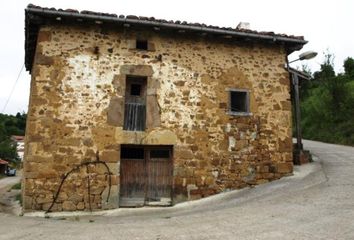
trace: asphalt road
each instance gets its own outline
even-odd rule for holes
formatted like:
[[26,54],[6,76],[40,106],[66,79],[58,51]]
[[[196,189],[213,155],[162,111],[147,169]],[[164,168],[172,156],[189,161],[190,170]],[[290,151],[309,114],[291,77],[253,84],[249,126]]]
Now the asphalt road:
[[21,217],[0,213],[0,239],[115,239],[152,239],[157,240],[170,239],[283,239],[354,239],[354,148],[309,141],[305,141],[304,146],[314,154],[317,160],[313,163],[296,168],[293,176],[252,188],[225,193],[198,201],[180,204],[170,208],[121,209],[112,211],[104,212],[104,216],[71,216],[61,217],[57,214],[50,218],[30,217]]
[[[12,213],[19,213],[18,204],[14,204],[13,201],[18,193],[21,191],[17,190],[10,190],[13,185],[21,181],[21,173],[18,171],[16,176],[6,177],[0,179],[0,214],[1,212]],[[1,233],[0,235],[0,240],[1,238]]]
[[19,182],[21,177],[18,173],[16,176],[7,177],[3,177],[5,178],[0,179],[0,191],[2,194],[2,192],[7,190],[13,185]]

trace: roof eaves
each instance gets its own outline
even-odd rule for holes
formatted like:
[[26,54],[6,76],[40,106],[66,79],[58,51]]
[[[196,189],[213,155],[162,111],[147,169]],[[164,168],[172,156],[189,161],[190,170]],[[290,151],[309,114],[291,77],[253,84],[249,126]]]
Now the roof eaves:
[[30,4],[25,10],[26,21],[25,32],[26,36],[25,49],[25,65],[27,70],[31,72],[32,65],[36,46],[36,40],[39,28],[47,19],[51,21],[57,19],[64,19],[75,22],[79,20],[91,20],[95,22],[115,24],[123,25],[126,24],[137,26],[149,26],[164,29],[188,31],[198,33],[209,33],[210,35],[231,36],[240,39],[281,43],[285,44],[287,49],[288,54],[303,47],[307,42],[302,36],[291,36],[283,34],[276,34],[273,32],[261,32],[245,29],[237,29],[213,26],[209,26],[204,24],[183,22],[179,21],[169,21],[161,19],[156,19],[152,17],[140,17],[129,15],[128,16],[112,14],[101,13],[89,11],[81,11],[70,9],[65,10],[52,8],[44,8]]
[[103,15],[93,14],[93,12],[84,11],[80,12],[76,11],[60,11],[52,9],[36,8],[29,7],[25,10],[27,12],[50,16],[57,16],[77,18],[81,18],[95,20],[100,20],[108,22],[125,23],[136,24],[148,26],[152,26],[170,28],[198,31],[217,34],[224,34],[242,37],[254,38],[285,42],[303,44],[308,42],[301,37],[291,37],[273,33],[263,34],[263,32],[250,31],[238,31],[235,29],[227,29],[216,27],[210,27],[203,24],[180,24],[174,23],[164,20],[163,22],[159,21],[149,20],[141,20],[138,16],[137,19],[131,18],[122,18],[112,14],[108,16],[108,14]]

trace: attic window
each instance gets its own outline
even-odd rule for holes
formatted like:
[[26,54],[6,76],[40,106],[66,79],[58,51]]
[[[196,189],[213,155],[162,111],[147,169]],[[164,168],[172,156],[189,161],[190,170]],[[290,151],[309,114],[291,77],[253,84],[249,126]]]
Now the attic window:
[[237,89],[233,89],[231,90],[230,91],[230,106],[229,113],[232,115],[251,115],[250,110],[249,95],[249,91],[247,90]]
[[143,50],[148,50],[148,41],[146,40],[136,40],[136,49]]

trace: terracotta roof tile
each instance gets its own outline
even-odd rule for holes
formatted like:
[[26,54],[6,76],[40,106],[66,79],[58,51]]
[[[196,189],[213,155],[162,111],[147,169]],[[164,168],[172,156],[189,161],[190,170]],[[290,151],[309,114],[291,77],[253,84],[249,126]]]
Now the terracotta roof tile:
[[16,141],[23,141],[25,137],[26,136],[12,135],[11,138],[12,139]]
[[8,162],[2,159],[0,159],[0,164],[3,165],[7,165],[8,163]]
[[117,14],[105,13],[86,10],[79,11],[75,9],[65,9],[67,10],[59,9],[42,7],[31,4],[27,5],[27,9],[49,10],[58,12],[59,15],[61,12],[74,13],[95,16],[105,16],[119,18],[131,19],[147,21],[163,23],[179,24],[192,26],[209,28],[218,29],[228,30],[232,31],[241,32],[255,33],[260,35],[264,35],[279,36],[297,39],[304,40],[304,36],[298,36],[282,34],[277,34],[273,32],[259,31],[252,30],[246,29],[240,29],[228,27],[220,27],[211,25],[207,25],[202,23],[189,23],[185,21],[175,20],[177,21],[161,19],[156,19],[153,17],[140,16],[132,15],[126,15],[128,16],[121,15],[117,16]]

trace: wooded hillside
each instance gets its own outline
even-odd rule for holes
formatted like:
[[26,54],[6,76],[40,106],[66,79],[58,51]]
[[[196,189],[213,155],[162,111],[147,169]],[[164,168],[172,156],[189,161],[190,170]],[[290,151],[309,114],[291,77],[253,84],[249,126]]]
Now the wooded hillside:
[[301,105],[303,138],[341,144],[354,145],[354,59],[349,57],[344,62],[344,73],[336,74],[334,70],[333,57],[331,54],[327,54],[324,61],[321,65],[320,71],[314,73],[312,79],[301,86]]

